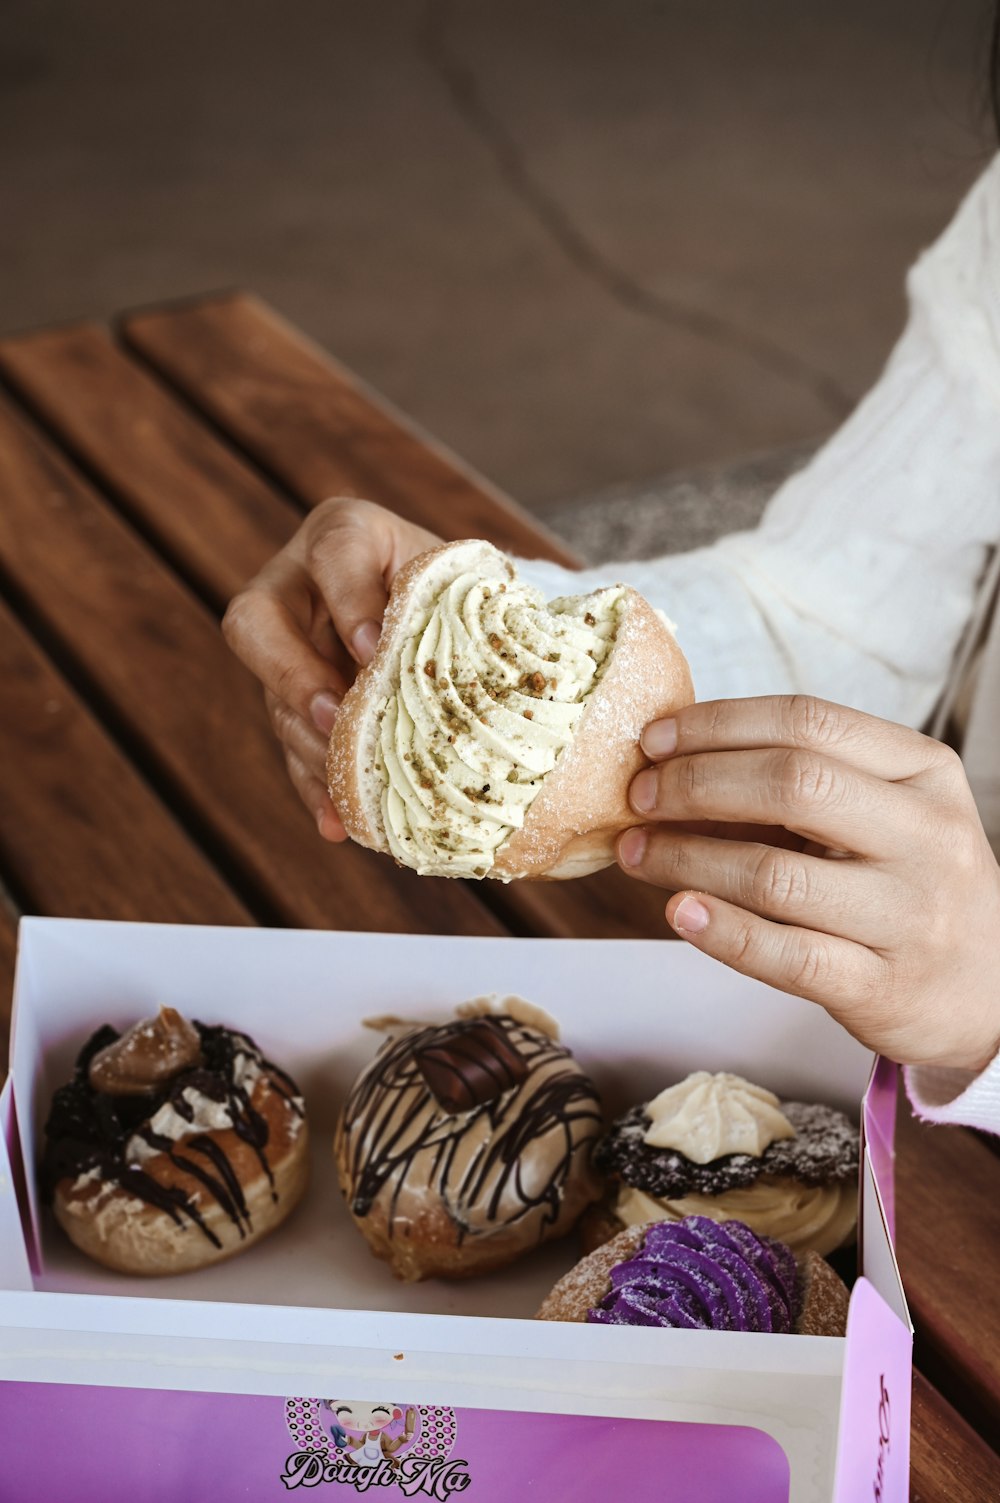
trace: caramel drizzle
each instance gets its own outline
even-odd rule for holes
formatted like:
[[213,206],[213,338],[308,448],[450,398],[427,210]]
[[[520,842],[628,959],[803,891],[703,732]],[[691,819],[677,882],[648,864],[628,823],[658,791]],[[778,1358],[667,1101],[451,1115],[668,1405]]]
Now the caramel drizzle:
[[[528,1065],[526,1079],[487,1103],[452,1115],[437,1105],[423,1078],[416,1057],[419,1051],[434,1047],[439,1037],[447,1034],[451,1048],[453,1025],[423,1028],[386,1043],[355,1086],[344,1107],[352,1213],[363,1218],[387,1185],[392,1185],[388,1221],[391,1236],[401,1193],[410,1187],[417,1157],[434,1148],[424,1184],[443,1200],[458,1229],[460,1244],[466,1236],[487,1235],[495,1228],[504,1194],[513,1187],[519,1209],[501,1224],[513,1225],[540,1207],[546,1207],[540,1230],[557,1220],[566,1181],[583,1146],[600,1132],[602,1119],[593,1083],[572,1065],[569,1051],[549,1038],[527,1028],[506,1015],[493,1019]],[[537,1139],[557,1132],[562,1141],[549,1181],[534,1193],[527,1188],[520,1159]],[[485,1117],[490,1132],[455,1185],[450,1178],[464,1137]],[[466,1221],[466,1209],[478,1205],[485,1194],[489,1228],[479,1233]],[[541,1068],[562,1057],[568,1066],[536,1084],[536,1077]],[[512,1099],[522,1092],[526,1098],[522,1109],[511,1112]],[[407,1091],[414,1095],[408,1107],[400,1109]],[[422,1119],[423,1130],[413,1132]]]
[[165,1186],[124,1156],[129,1139],[138,1134],[152,1149],[165,1154],[177,1168],[196,1179],[219,1205],[244,1239],[253,1224],[239,1180],[225,1151],[204,1131],[178,1141],[155,1133],[148,1123],[167,1102],[182,1119],[193,1123],[195,1109],[182,1095],[189,1087],[213,1101],[224,1103],[235,1134],[253,1149],[271,1187],[272,1202],[278,1198],[266,1149],[269,1135],[267,1122],[253,1106],[246,1088],[234,1082],[236,1055],[243,1054],[257,1065],[273,1089],[300,1118],[304,1116],[293,1080],[282,1070],[264,1057],[248,1035],[196,1022],[205,1064],[183,1071],[158,1090],[139,1096],[113,1098],[92,1088],[87,1077],[90,1059],[120,1035],[108,1025],[93,1034],[77,1057],[74,1079],[56,1092],[45,1130],[46,1140],[41,1173],[43,1193],[49,1201],[58,1182],[98,1168],[102,1180],[120,1185],[126,1192],[164,1212],[179,1226],[187,1219],[218,1249],[223,1244],[206,1224],[193,1199],[180,1186]]

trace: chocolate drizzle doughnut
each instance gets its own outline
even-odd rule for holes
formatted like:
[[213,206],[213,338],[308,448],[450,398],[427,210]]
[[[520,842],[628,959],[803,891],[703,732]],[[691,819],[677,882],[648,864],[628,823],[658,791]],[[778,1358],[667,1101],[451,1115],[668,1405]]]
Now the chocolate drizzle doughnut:
[[[78,1245],[112,1266],[124,1266],[114,1247],[122,1224],[142,1208],[167,1219],[174,1231],[165,1241],[176,1252],[179,1233],[194,1232],[204,1251],[186,1247],[183,1266],[194,1266],[239,1249],[285,1216],[291,1204],[277,1205],[288,1190],[287,1164],[296,1159],[295,1199],[304,1181],[304,1104],[291,1077],[264,1056],[249,1036],[227,1028],[194,1023],[198,1042],[197,1061],[151,1089],[137,1092],[124,1083],[120,1092],[94,1087],[93,1079],[105,1082],[109,1068],[91,1069],[96,1058],[106,1059],[122,1036],[108,1024],[94,1032],[78,1054],[72,1079],[55,1092],[47,1123],[39,1178],[44,1201],[55,1204],[58,1219]],[[111,1204],[122,1213],[111,1217],[106,1259],[85,1230],[89,1210],[97,1217]],[[124,1270],[169,1273],[170,1266]],[[272,1159],[277,1157],[283,1183],[280,1187]]]
[[344,1193],[354,1219],[378,1255],[388,1259],[399,1277],[457,1276],[495,1266],[567,1229],[599,1190],[589,1159],[602,1125],[596,1089],[565,1048],[545,1034],[507,1014],[412,1029],[386,1042],[356,1083],[344,1107],[335,1146]]

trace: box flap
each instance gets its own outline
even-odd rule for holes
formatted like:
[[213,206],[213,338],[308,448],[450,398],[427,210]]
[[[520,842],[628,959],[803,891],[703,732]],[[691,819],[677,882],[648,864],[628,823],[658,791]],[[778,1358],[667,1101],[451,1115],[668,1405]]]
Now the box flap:
[[899,1073],[898,1068],[892,1061],[880,1057],[875,1062],[863,1101],[861,1126],[862,1146],[869,1147],[876,1182],[881,1198],[889,1236],[894,1240],[895,1230],[895,1195],[894,1191],[895,1133]]
[[21,1173],[20,1154],[14,1108],[13,1081],[9,1077],[0,1095],[0,1288],[29,1291],[33,1286],[18,1197],[18,1181]]
[[833,1503],[857,1503],[857,1499],[874,1499],[881,1503],[906,1503],[909,1498],[909,1470],[912,1334],[866,1277],[858,1279],[851,1297],[839,1427],[836,1475]]
[[911,1333],[913,1329],[878,1184],[873,1167],[870,1150],[867,1146],[863,1149],[861,1183],[861,1212],[859,1228],[860,1270]]

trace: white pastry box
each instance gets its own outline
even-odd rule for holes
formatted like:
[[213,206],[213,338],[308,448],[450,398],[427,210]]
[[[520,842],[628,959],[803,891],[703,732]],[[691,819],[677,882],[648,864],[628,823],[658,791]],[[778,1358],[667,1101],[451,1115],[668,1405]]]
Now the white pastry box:
[[[0,1500],[153,1503],[282,1499],[295,1490],[332,1503],[364,1493],[497,1503],[534,1498],[550,1503],[818,1503],[907,1499],[911,1333],[891,1243],[894,1068],[878,1062],[815,1007],[728,972],[682,943],[450,938],[161,926],[28,918],[20,927],[11,1070],[0,1104]],[[863,1123],[860,1265],[846,1339],[541,1323],[530,1319],[553,1282],[576,1260],[573,1239],[546,1247],[505,1271],[463,1283],[397,1284],[353,1228],[336,1187],[330,1145],[339,1102],[380,1041],[361,1021],[374,1014],[443,1021],[458,1003],[487,993],[518,994],[545,1007],[615,1113],[696,1069],[736,1071],[788,1098],[824,1100]],[[246,1031],[301,1084],[311,1119],[313,1160],[307,1197],[283,1228],[240,1258],[170,1280],[133,1280],[93,1266],[71,1247],[39,1203],[33,1173],[49,1102],[87,1036],[104,1021],[123,1028],[161,1004]],[[335,1410],[345,1404],[399,1445],[347,1460]]]

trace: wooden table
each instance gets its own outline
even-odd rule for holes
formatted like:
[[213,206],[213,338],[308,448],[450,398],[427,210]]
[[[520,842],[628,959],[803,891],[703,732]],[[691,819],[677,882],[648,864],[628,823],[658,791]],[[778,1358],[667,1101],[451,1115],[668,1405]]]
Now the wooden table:
[[[0,702],[0,883],[0,969],[8,1011],[17,911],[103,918],[466,933],[571,936],[664,935],[661,899],[613,871],[583,881],[539,886],[424,882],[361,849],[326,847],[288,785],[255,685],[226,650],[216,625],[226,600],[294,530],[306,510],[331,494],[365,495],[448,537],[483,535],[522,554],[574,561],[552,536],[254,298],[239,294],[127,315],[113,331],[85,324],[0,341]],[[912,1497],[923,1503],[1000,1499],[1000,1462],[981,1436],[1000,1437],[1000,1160],[988,1144],[962,1131],[925,1129],[901,1115],[898,1197],[900,1259],[917,1326]]]

